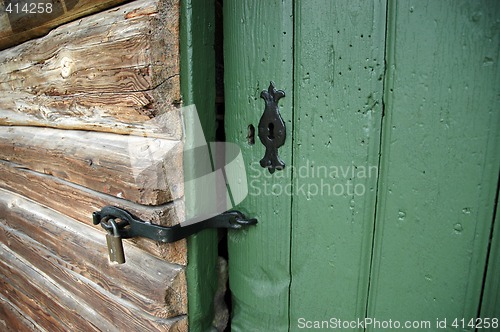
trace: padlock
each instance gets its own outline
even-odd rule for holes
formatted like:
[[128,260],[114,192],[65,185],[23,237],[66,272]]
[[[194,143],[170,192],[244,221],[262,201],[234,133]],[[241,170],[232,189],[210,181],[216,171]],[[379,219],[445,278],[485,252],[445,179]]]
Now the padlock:
[[109,258],[111,262],[115,262],[119,264],[125,263],[124,248],[123,250],[122,238],[120,237],[117,225],[113,218],[108,220],[108,221],[112,228],[106,235],[106,240],[108,248]]

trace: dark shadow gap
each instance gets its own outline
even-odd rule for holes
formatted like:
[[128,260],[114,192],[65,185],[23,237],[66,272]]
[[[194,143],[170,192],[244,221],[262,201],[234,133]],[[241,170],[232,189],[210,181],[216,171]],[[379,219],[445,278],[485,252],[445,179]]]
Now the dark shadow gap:
[[[223,42],[223,0],[215,0],[215,35],[214,39],[215,61],[216,96],[215,101],[216,105],[216,141],[221,142],[226,141],[225,126],[224,120],[225,116],[224,79],[224,65]],[[227,243],[228,239],[227,234],[227,229],[220,229],[218,232],[218,256],[222,258],[229,263],[228,247]],[[229,287],[229,278],[226,284],[226,291],[224,297],[225,303],[229,311],[229,319],[224,332],[231,332],[232,297]],[[222,157],[221,158],[220,163],[225,164],[224,157],[224,152],[221,152]],[[227,267],[225,273],[228,273],[228,265]]]
[[[492,221],[490,231],[488,245],[486,254],[486,258],[484,272],[482,281],[481,292],[479,300],[478,309],[476,318],[483,317],[481,316],[482,306],[483,302],[485,293],[486,283],[488,279],[488,273],[492,273],[488,268],[489,261],[491,256],[491,250],[495,227],[499,227],[495,223],[498,211],[498,206],[500,190],[500,174],[497,183],[497,189],[494,202],[494,208],[492,217]],[[476,331],[480,330],[476,328]]]
[[[388,1],[386,4],[385,19],[384,46],[384,71],[381,114],[380,123],[379,149],[378,158],[378,171],[375,188],[376,188],[372,233],[371,238],[371,249],[368,273],[368,283],[366,291],[366,300],[364,318],[368,318],[369,314],[373,283],[372,276],[376,267],[374,265],[376,247],[377,225],[379,212],[379,206],[381,203],[379,199],[380,195],[381,179],[383,170],[382,168],[384,164],[382,151],[384,146],[385,127],[387,112],[391,102],[389,95],[389,91],[393,92],[390,87],[393,78],[390,65],[393,61],[393,41],[395,28],[394,24],[395,20],[394,8],[392,2]],[[363,330],[366,331],[366,326]]]

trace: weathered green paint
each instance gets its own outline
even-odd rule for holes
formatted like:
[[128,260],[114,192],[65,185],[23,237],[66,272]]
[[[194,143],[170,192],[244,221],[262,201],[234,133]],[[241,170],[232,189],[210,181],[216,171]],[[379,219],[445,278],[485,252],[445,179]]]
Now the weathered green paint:
[[424,320],[448,319],[448,325],[456,318],[469,318],[477,316],[483,279],[500,163],[499,137],[500,121],[498,88],[500,84],[499,57],[499,27],[500,7],[498,1],[421,1],[399,0],[389,2],[386,58],[388,66],[385,91],[386,114],[383,126],[382,154],[369,304],[367,316],[379,319]]
[[[251,123],[256,129],[264,108],[264,102],[260,97],[260,92],[268,87],[269,81],[273,80],[278,88],[286,91],[286,97],[280,100],[281,115],[286,123],[288,132],[292,133],[293,69],[292,48],[293,28],[292,1],[264,0],[226,0],[224,4],[224,26],[226,137],[227,141],[239,143],[246,164],[249,187],[249,195],[239,207],[249,215],[257,217],[260,224],[243,231],[229,233],[229,273],[233,302],[232,331],[282,331],[288,329],[288,317],[290,245],[291,197],[275,192],[291,183],[291,175],[287,172],[276,172],[272,177],[257,164],[264,154],[264,147],[256,136],[256,145],[248,145],[247,140],[247,128]],[[290,135],[285,145],[280,150],[280,155],[287,165],[292,165],[291,145],[292,141]],[[241,174],[243,182],[245,174]]]
[[343,1],[318,0],[296,2],[295,69],[295,125],[293,146],[296,192],[293,198],[292,245],[291,267],[292,277],[290,296],[290,330],[297,330],[299,317],[309,320],[328,320],[332,317],[348,320],[364,317],[368,292],[369,274],[375,206],[382,108],[385,32],[385,1]]
[[[335,317],[345,321],[372,317],[378,320],[425,320],[435,324],[436,319],[471,318],[481,312],[483,317],[499,317],[500,230],[498,216],[489,254],[489,264],[484,291],[483,287],[500,165],[499,58],[500,3],[496,1],[439,1],[383,0],[370,2],[313,0],[293,1],[243,1],[229,0],[224,2],[225,50],[226,125],[227,139],[240,145],[247,164],[250,195],[240,207],[260,219],[259,225],[246,231],[229,235],[230,281],[234,304],[233,331],[298,330],[298,319],[322,321]],[[286,91],[287,97],[282,99],[281,112],[287,124],[287,140],[280,153],[287,164],[285,171],[266,177],[256,164],[265,152],[257,137],[254,146],[247,145],[247,125],[257,126],[263,107],[259,92],[266,88],[270,79]],[[263,193],[265,187],[274,189],[274,194]]]
[[[183,101],[183,105],[196,105],[205,136],[206,142],[215,141],[215,68],[214,39],[214,21],[215,11],[213,2],[202,0],[182,0],[181,5],[181,51],[181,89]],[[213,299],[217,284],[216,262],[217,258],[217,233],[213,230],[208,230],[188,238],[188,260],[187,273],[189,331],[210,331],[213,317]],[[196,216],[200,198],[196,194],[196,188],[185,185],[186,218]],[[204,157],[186,151],[184,158],[184,171],[186,178],[193,178],[196,172],[197,158]],[[195,131],[192,126],[194,120],[187,117],[185,121],[186,135],[186,144],[191,144],[200,133]]]

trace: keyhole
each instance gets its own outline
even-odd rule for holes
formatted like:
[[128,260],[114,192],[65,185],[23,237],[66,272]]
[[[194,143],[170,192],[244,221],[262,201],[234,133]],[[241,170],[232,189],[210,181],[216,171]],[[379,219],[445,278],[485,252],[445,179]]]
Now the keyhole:
[[274,125],[273,123],[269,123],[268,126],[268,138],[272,140],[274,139]]
[[254,145],[255,143],[255,128],[251,123],[248,127],[248,129],[247,140],[249,145]]

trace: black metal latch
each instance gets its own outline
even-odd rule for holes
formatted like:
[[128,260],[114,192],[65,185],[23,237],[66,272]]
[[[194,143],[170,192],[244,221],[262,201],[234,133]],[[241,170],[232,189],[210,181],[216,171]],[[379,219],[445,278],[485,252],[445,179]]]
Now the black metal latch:
[[125,263],[125,259],[121,240],[136,237],[144,237],[164,243],[171,243],[187,237],[207,228],[219,228],[240,229],[243,227],[257,224],[257,219],[253,218],[248,218],[242,213],[238,211],[228,211],[202,221],[192,222],[188,220],[180,224],[169,227],[153,224],[136,217],[124,209],[112,206],[106,206],[99,211],[93,212],[93,224],[96,225],[100,224],[107,232],[106,238],[107,242],[110,261],[116,262],[120,264]]

